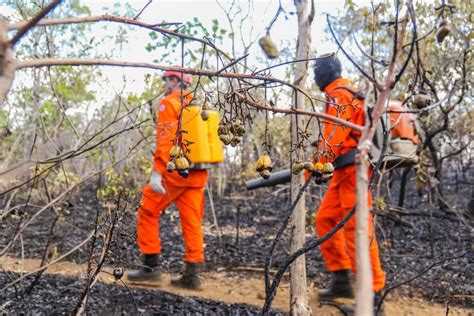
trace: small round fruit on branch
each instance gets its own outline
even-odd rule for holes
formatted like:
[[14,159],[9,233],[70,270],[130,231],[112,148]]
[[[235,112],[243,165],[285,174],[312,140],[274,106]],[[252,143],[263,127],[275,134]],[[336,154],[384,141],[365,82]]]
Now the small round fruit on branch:
[[332,163],[331,163],[328,162],[324,164],[322,169],[322,173],[325,174],[329,174],[333,173],[335,169]]
[[414,95],[412,101],[416,108],[421,109],[422,109],[428,106],[431,102],[431,100],[427,94],[423,92],[421,92],[419,93]]
[[317,162],[313,165],[312,169],[313,167],[313,175],[318,176],[320,177],[323,172],[322,169],[323,171],[324,166],[321,162]]
[[174,171],[176,168],[176,166],[174,162],[172,161],[171,161],[166,164],[166,168],[167,172],[171,172],[170,173]]
[[237,121],[233,123],[230,129],[230,130],[234,135],[239,136],[243,136],[245,133],[245,128],[243,124],[242,124],[240,120],[237,120]]
[[303,168],[308,171],[311,172],[313,171],[313,163],[311,161],[307,161],[303,163]]
[[304,171],[304,167],[303,163],[299,162],[297,162],[293,164],[292,168],[292,172],[294,175],[298,175],[303,169]]
[[445,18],[444,20],[442,20],[438,27],[438,29],[436,35],[436,39],[438,43],[442,43],[445,39],[451,32],[451,29],[449,25],[448,26],[448,22]]
[[229,145],[231,142],[233,138],[233,136],[229,134],[223,134],[219,136],[220,139],[225,145]]
[[259,172],[264,170],[267,169],[270,171],[271,171],[273,166],[270,158],[268,155],[264,154],[265,155],[261,155],[258,160],[256,166],[256,171]]
[[170,150],[169,153],[170,157],[172,158],[176,157],[181,153],[181,149],[180,146],[176,145],[173,145]]
[[260,176],[264,179],[269,179],[271,175],[271,171],[269,169],[265,169],[259,172]]
[[124,273],[124,269],[120,267],[116,267],[115,269],[114,267],[113,273],[112,273],[115,279],[115,280],[119,280],[123,277]]
[[205,121],[207,121],[209,118],[209,112],[206,110],[202,110],[201,113],[201,118]]
[[267,58],[272,59],[277,58],[279,54],[279,51],[277,46],[272,40],[269,34],[267,34],[259,39],[259,44],[262,49],[267,57]]
[[217,132],[219,136],[223,135],[227,135],[229,132],[229,128],[226,124],[220,123],[222,124],[219,124]]
[[236,147],[240,142],[240,139],[238,137],[234,136],[230,142],[230,144],[232,147]]
[[176,169],[179,171],[181,170],[185,170],[189,168],[189,162],[186,158],[181,156],[182,157],[178,157],[175,162]]
[[178,173],[181,177],[186,178],[189,176],[189,169],[185,169],[183,170],[178,170]]

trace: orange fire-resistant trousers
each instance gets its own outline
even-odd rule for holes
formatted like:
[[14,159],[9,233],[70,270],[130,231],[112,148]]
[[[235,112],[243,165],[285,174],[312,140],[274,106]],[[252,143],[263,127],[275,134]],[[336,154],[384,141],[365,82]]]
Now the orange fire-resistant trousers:
[[[316,227],[318,236],[322,237],[336,226],[350,211],[356,205],[356,167],[353,165],[335,171],[333,177],[330,182],[329,187],[316,215]],[[355,247],[355,226],[356,220],[355,215],[342,228],[326,241],[320,245],[320,249],[327,268],[331,272],[350,269],[354,272],[356,268]],[[385,275],[381,266],[378,247],[374,232],[372,221],[372,216],[370,213],[369,218],[369,234],[368,238],[372,241],[370,245],[370,254],[373,276],[373,290],[376,292],[380,291],[385,285]],[[369,205],[372,205],[372,198],[369,191]]]
[[183,187],[171,186],[164,183],[166,193],[162,195],[154,192],[149,183],[144,187],[141,206],[138,210],[137,224],[138,242],[140,249],[143,254],[157,254],[161,253],[161,245],[159,233],[159,222],[161,213],[174,201],[178,207],[185,248],[184,262],[197,263],[204,262],[202,219],[204,212],[204,187]]

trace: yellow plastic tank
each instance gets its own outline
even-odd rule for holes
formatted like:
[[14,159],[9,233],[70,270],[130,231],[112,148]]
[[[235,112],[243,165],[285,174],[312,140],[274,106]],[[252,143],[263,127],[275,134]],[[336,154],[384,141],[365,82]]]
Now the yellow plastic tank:
[[223,162],[224,158],[223,151],[223,145],[217,133],[219,122],[220,120],[218,111],[209,111],[209,117],[207,121],[208,129],[208,138],[210,154],[210,163],[218,163]]
[[183,109],[182,116],[182,130],[187,132],[183,134],[183,139],[191,143],[188,147],[190,152],[186,155],[197,168],[207,168],[213,166],[208,164],[215,164],[223,161],[223,149],[222,144],[217,134],[217,130],[219,121],[219,116],[218,112],[208,110],[209,114],[208,120],[204,121],[201,116],[201,106],[197,105],[190,105]]

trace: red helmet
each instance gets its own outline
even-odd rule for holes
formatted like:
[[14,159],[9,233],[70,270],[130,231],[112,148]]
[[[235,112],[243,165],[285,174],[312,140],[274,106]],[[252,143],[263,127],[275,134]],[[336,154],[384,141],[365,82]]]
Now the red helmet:
[[182,73],[177,71],[165,71],[162,76],[162,78],[173,76],[177,77],[180,80],[182,75],[182,79],[185,83],[190,85],[192,82],[192,76],[189,74]]

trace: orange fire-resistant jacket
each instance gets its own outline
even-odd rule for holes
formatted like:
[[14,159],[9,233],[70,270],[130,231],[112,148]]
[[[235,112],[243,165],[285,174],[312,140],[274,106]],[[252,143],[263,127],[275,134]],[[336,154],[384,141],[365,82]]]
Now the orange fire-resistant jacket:
[[[327,101],[331,103],[326,106],[325,113],[359,125],[364,125],[364,121],[363,102],[355,97],[350,91],[339,87],[344,86],[349,87],[353,87],[349,80],[344,78],[339,78],[334,81],[325,88],[325,92],[327,96]],[[357,143],[360,136],[360,132],[351,129],[329,121],[324,124],[323,134],[324,139],[319,142],[319,152],[320,154],[319,161],[323,162],[333,162],[336,157],[346,153],[352,149],[357,147]]]

